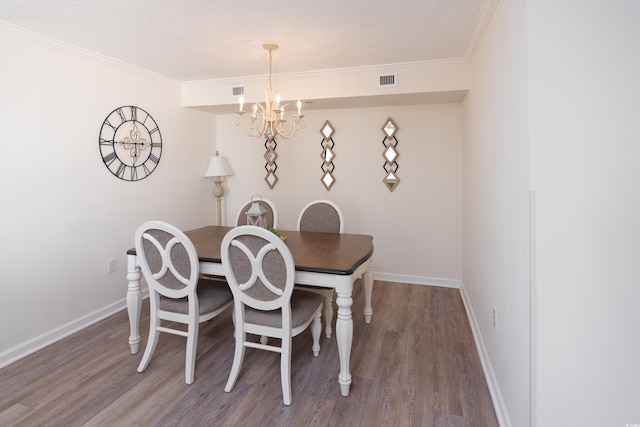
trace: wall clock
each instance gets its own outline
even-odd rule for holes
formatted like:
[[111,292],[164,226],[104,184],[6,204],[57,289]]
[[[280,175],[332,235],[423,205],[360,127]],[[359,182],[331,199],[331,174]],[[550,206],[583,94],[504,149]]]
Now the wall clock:
[[112,111],[103,122],[99,137],[99,146],[103,162],[112,174],[125,181],[138,181],[147,177],[155,170],[159,163],[162,151],[162,140],[159,128],[153,117],[142,108],[134,106],[122,106]]

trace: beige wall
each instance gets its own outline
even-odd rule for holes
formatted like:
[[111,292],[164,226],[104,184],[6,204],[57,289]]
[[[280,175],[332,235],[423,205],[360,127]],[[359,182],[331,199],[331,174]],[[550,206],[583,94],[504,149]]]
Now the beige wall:
[[[43,344],[52,336],[63,334],[113,310],[121,308],[126,292],[126,250],[132,246],[135,227],[143,221],[151,218],[171,221],[182,227],[193,227],[203,223],[207,214],[210,185],[200,176],[214,151],[215,125],[208,114],[180,107],[180,85],[47,41],[0,28],[0,57],[4,58],[0,71],[0,114],[3,132],[0,142],[0,182],[2,238],[0,251],[0,364],[15,356],[12,349],[26,343],[31,347]],[[151,113],[160,126],[164,147],[160,164],[151,176],[137,183],[125,182],[114,177],[104,166],[98,148],[98,134],[103,121],[113,109],[123,105],[137,105]],[[107,274],[107,261],[116,257],[118,268],[114,274]]]
[[640,97],[640,56],[638,52],[640,9],[638,1],[586,2],[575,0],[564,1],[561,8],[555,0],[528,1],[532,187],[537,193],[537,373],[537,425],[625,426],[640,423],[640,285],[640,225],[640,193],[637,188],[640,181],[640,127],[638,101]]
[[[463,170],[464,174],[464,254],[463,293],[467,303],[499,417],[504,425],[525,426],[529,424],[529,337],[529,189],[529,157],[526,24],[524,3],[517,1],[501,1],[496,8],[490,24],[471,64],[471,89],[464,102]],[[493,327],[493,307],[497,310],[497,326]]]
[[[496,403],[505,426],[632,425],[640,420],[640,366],[637,361],[640,350],[639,270],[638,255],[640,198],[636,189],[640,176],[637,160],[640,155],[637,99],[640,95],[640,58],[635,53],[640,35],[638,2],[558,2],[547,0],[501,0],[471,64],[471,88],[463,109],[464,265],[463,286]],[[492,327],[492,306],[498,307],[498,329]]]

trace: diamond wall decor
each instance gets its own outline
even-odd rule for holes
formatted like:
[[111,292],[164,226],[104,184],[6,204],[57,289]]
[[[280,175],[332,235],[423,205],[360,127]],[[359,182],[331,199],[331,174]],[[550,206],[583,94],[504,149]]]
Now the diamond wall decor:
[[274,137],[268,137],[266,140],[264,145],[266,150],[264,157],[266,161],[265,167],[267,174],[264,179],[267,183],[272,190],[277,183],[278,179],[275,173],[277,169],[276,159],[277,157],[276,151],[277,143]]
[[397,186],[400,181],[399,177],[397,175],[397,171],[399,166],[396,160],[400,154],[397,150],[398,141],[395,135],[398,129],[397,125],[393,121],[389,116],[382,129],[385,136],[382,142],[384,147],[382,155],[385,160],[383,167],[386,173],[383,181],[390,191],[393,191]]
[[335,167],[333,161],[335,158],[335,154],[334,150],[335,144],[331,136],[335,133],[335,130],[327,119],[319,131],[323,136],[321,143],[322,150],[320,156],[322,159],[321,169],[323,173],[321,179],[322,183],[329,192],[336,180],[333,174]]

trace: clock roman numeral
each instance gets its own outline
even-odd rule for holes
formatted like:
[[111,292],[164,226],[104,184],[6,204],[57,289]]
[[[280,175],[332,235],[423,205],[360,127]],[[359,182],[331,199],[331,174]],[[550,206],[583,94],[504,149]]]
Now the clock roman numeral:
[[103,157],[103,160],[108,167],[117,157],[116,153],[114,152],[112,152],[106,156]]
[[157,157],[152,153],[151,153],[148,158],[148,159],[157,165],[159,161],[159,158]]
[[112,140],[108,140],[101,137],[99,142],[99,146],[100,145],[110,146],[114,144],[114,141]]
[[134,181],[138,179],[138,175],[137,173],[138,167],[132,167],[131,170],[131,180]]
[[116,111],[120,118],[122,122],[123,122],[127,121],[127,117],[126,119],[123,109],[122,111],[122,108],[117,108]]
[[154,129],[150,130],[149,134],[150,133],[152,135],[156,132],[160,131],[158,130],[160,129],[156,126]]
[[104,123],[113,129],[114,132],[114,134],[117,129],[117,127],[111,124],[109,120],[107,118]]
[[116,172],[116,174],[119,178],[124,179],[124,175],[127,167],[124,163],[120,163]]
[[131,111],[131,119],[135,121],[137,121],[137,108],[133,106],[130,107]]

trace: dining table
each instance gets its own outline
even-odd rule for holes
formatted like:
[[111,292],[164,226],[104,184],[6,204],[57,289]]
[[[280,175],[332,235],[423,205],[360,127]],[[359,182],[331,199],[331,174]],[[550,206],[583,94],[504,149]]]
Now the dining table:
[[[353,337],[352,295],[354,281],[362,277],[364,293],[364,323],[371,323],[373,313],[371,303],[373,284],[373,278],[369,270],[374,249],[372,236],[360,234],[307,232],[287,230],[278,230],[293,256],[295,267],[295,284],[335,289],[337,310],[335,334],[338,348],[340,369],[338,378],[341,394],[348,397],[352,379],[350,368],[350,360]],[[184,232],[194,245],[198,254],[200,273],[207,275],[225,276],[221,260],[221,243],[224,236],[233,227],[217,226],[206,226]],[[128,279],[127,305],[130,327],[129,344],[133,355],[138,352],[140,340],[139,325],[142,301],[141,279],[142,275],[135,248],[127,250],[128,264],[127,281]]]

